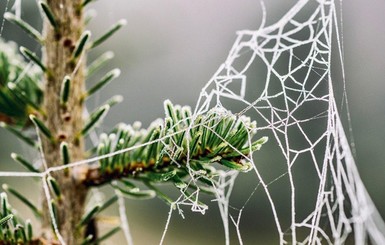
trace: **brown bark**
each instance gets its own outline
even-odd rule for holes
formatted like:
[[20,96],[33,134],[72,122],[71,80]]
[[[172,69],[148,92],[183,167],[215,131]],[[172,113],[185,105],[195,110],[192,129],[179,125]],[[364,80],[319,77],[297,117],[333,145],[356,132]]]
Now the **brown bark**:
[[[43,56],[44,62],[47,68],[45,86],[44,109],[46,115],[40,117],[51,131],[54,138],[53,142],[41,135],[45,160],[48,167],[58,166],[62,164],[60,153],[60,144],[63,140],[69,144],[72,162],[83,159],[84,155],[84,142],[83,137],[77,137],[83,126],[83,96],[85,88],[84,82],[85,78],[85,55],[80,56],[77,60],[73,60],[72,53],[76,44],[84,30],[83,12],[80,7],[82,0],[47,0],[48,5],[52,11],[58,25],[55,30],[46,18],[44,28],[45,43],[43,49]],[[84,167],[73,168],[68,171],[53,172],[52,175],[58,182],[62,192],[63,200],[56,202],[58,212],[58,226],[61,234],[67,244],[79,244],[84,238],[83,229],[77,227],[80,219],[83,214],[87,192],[87,188],[80,183],[79,179],[85,170]],[[46,198],[43,196],[42,204],[44,212],[43,219],[43,231],[44,235],[48,240],[56,237],[52,230],[51,219],[48,211]],[[66,107],[60,104],[60,92],[63,79],[67,74],[71,77],[71,87],[69,99]]]

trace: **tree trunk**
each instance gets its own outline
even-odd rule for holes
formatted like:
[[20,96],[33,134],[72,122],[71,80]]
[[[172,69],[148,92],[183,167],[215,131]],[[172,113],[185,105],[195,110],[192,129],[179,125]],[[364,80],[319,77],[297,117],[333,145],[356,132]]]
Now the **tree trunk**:
[[[53,141],[41,135],[43,150],[47,167],[62,165],[60,150],[60,144],[64,141],[68,143],[70,151],[71,162],[84,159],[84,141],[82,136],[78,137],[83,125],[83,96],[85,89],[85,67],[86,59],[85,54],[74,60],[72,53],[84,29],[83,12],[81,6],[82,0],[46,0],[47,4],[52,11],[57,27],[53,27],[47,18],[44,22],[44,29],[45,43],[43,49],[43,58],[47,71],[45,77],[45,86],[44,109],[46,115],[42,115],[41,118],[49,129],[54,137]],[[86,167],[71,168],[67,171],[52,172],[52,176],[56,179],[59,184],[63,198],[55,201],[57,208],[57,222],[60,233],[66,243],[70,245],[80,243],[84,238],[84,229],[77,227],[80,219],[83,214],[87,190],[79,181]],[[55,238],[45,196],[43,196],[43,232],[45,237],[52,242]],[[67,106],[60,105],[60,92],[63,79],[67,74],[71,77],[71,88]]]

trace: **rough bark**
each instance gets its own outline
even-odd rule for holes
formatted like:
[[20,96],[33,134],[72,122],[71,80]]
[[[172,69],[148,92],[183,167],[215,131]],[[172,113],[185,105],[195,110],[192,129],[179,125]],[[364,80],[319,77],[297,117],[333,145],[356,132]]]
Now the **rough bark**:
[[[47,70],[45,78],[45,86],[44,109],[46,115],[41,116],[46,125],[51,131],[54,137],[54,142],[41,135],[44,155],[47,166],[50,167],[57,166],[62,164],[60,152],[60,144],[63,140],[69,144],[71,157],[71,161],[75,161],[83,159],[84,155],[84,142],[83,137],[77,137],[83,126],[83,96],[85,88],[84,82],[85,78],[85,54],[74,61],[72,54],[76,44],[84,30],[83,12],[80,7],[82,0],[47,0],[48,5],[52,11],[58,26],[55,30],[46,18],[44,28],[45,44],[43,48],[43,57]],[[87,188],[78,181],[82,174],[86,172],[85,167],[78,167],[65,171],[53,172],[52,175],[59,183],[63,197],[62,201],[56,201],[58,217],[58,226],[61,234],[67,244],[79,244],[84,238],[83,229],[79,229],[77,226],[84,210],[85,201],[87,193]],[[55,239],[45,196],[43,195],[42,203],[44,212],[43,219],[43,231],[44,235],[48,240]],[[71,87],[70,94],[67,106],[60,105],[60,92],[63,79],[67,74],[71,77]]]

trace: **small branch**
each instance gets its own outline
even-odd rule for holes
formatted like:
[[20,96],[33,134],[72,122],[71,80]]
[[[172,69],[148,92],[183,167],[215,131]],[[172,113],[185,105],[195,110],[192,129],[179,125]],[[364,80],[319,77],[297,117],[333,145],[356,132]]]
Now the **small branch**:
[[231,115],[221,114],[214,110],[193,120],[186,118],[192,114],[179,106],[173,106],[168,100],[165,104],[166,116],[170,116],[164,123],[158,122],[154,123],[146,130],[126,125],[120,125],[110,136],[102,135],[97,152],[102,157],[108,154],[109,156],[101,159],[98,167],[90,168],[82,182],[87,186],[96,186],[124,178],[144,179],[157,182],[172,181],[178,186],[185,186],[180,182],[181,177],[188,175],[190,169],[197,171],[203,171],[209,175],[213,171],[212,164],[217,163],[238,171],[246,172],[252,169],[249,156],[267,141],[266,137],[253,141],[249,144],[250,140],[255,134],[256,123],[245,117],[237,118]]

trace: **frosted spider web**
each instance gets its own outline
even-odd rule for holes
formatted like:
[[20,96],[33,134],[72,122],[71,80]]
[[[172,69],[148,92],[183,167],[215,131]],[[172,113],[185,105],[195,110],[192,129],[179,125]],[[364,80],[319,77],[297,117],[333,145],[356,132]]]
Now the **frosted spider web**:
[[[305,6],[310,5],[307,0],[299,1],[275,24],[266,27],[264,23],[255,31],[239,31],[237,38],[226,60],[202,90],[194,110],[193,118],[214,108],[228,114],[230,112],[223,106],[230,101],[239,103],[243,107],[235,115],[253,115],[258,123],[259,135],[271,134],[269,144],[277,144],[277,151],[281,154],[285,168],[282,174],[272,179],[266,179],[259,164],[246,156],[254,165],[253,171],[256,177],[257,188],[262,188],[270,206],[280,244],[342,244],[350,240],[357,244],[385,244],[385,225],[372,202],[359,176],[338,110],[333,87],[336,82],[331,79],[332,48],[335,42],[332,35],[337,33],[336,37],[339,54],[342,58],[342,47],[339,41],[336,9],[334,1],[322,1],[312,2],[310,14],[303,14]],[[242,216],[242,212],[247,203],[240,209],[237,217],[229,214],[230,196],[238,173],[234,171],[221,171],[214,183],[216,198],[223,222],[225,232],[226,244],[230,243],[230,226],[234,224],[239,243],[243,245],[242,232],[239,226],[243,219],[250,218]],[[301,194],[298,190],[296,168],[305,165],[312,168],[313,179],[316,183],[316,195],[306,201],[314,207],[303,217],[298,217],[301,210],[301,204],[296,201]],[[41,173],[7,172],[0,172],[0,176],[31,177],[41,177],[47,200],[51,199],[46,177],[52,172],[95,162],[103,158],[141,147],[135,146],[111,154],[73,163],[66,166],[50,168]],[[183,215],[181,207],[188,205],[194,211],[204,213],[208,207],[199,203],[200,189],[189,196],[182,195],[172,204],[160,244],[164,242],[175,207]],[[289,194],[290,210],[289,222],[284,223],[285,217],[277,211],[277,201],[271,187],[284,178],[287,182],[286,188],[279,191]],[[250,77],[246,80],[248,68],[258,60],[267,68],[263,85],[250,91],[253,81]],[[132,244],[124,203],[118,191],[119,201],[119,210],[122,227],[128,244]],[[58,231],[54,218],[53,225],[60,241],[65,244]],[[315,125],[322,125],[322,130],[311,132]],[[273,168],[280,163],[270,163]],[[193,170],[191,181],[195,181]]]
[[[333,89],[334,83],[331,76],[333,34],[337,33],[336,42],[342,62],[342,49],[338,34],[336,7],[334,1],[319,1],[311,4],[310,14],[304,19],[305,6],[310,5],[307,0],[297,2],[276,24],[265,27],[263,22],[260,28],[255,31],[244,30],[239,32],[236,40],[226,60],[202,90],[195,110],[196,114],[206,112],[213,104],[220,108],[227,99],[239,102],[245,106],[236,115],[250,113],[257,115],[258,129],[260,134],[270,130],[285,161],[287,171],[282,178],[287,178],[289,188],[280,191],[290,193],[290,221],[288,226],[284,225],[276,209],[276,202],[269,188],[275,182],[269,183],[263,177],[257,163],[254,163],[254,170],[258,181],[264,190],[270,204],[279,238],[280,244],[290,243],[295,244],[342,244],[350,240],[357,244],[385,244],[385,227],[382,219],[372,202],[360,178],[339,114]],[[317,181],[317,193],[312,200],[306,200],[314,205],[305,218],[300,218],[296,215],[301,209],[301,203],[296,202],[297,197],[302,194],[297,190],[295,169],[305,155],[308,159],[306,163],[314,168],[314,181]],[[226,179],[230,174],[219,177],[217,184],[217,199],[224,224],[227,244],[229,244],[228,229],[229,225],[228,202],[234,178]],[[251,91],[251,99],[246,95],[252,81],[246,81],[247,70],[258,58],[266,67],[266,75],[264,83],[257,91]],[[240,243],[243,244],[239,228],[240,212],[237,222],[232,215],[231,220],[236,227]],[[317,134],[310,131],[320,123],[323,129]]]

